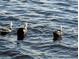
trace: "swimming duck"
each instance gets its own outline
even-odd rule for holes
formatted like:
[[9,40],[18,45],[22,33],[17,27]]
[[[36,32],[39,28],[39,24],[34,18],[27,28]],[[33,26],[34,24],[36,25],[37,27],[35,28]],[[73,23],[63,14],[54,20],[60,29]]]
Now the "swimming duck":
[[5,35],[11,32],[12,30],[13,23],[11,21],[9,29],[8,27],[6,28],[0,28],[0,35]]
[[58,30],[54,31],[53,34],[53,41],[56,42],[54,41],[58,41],[62,40],[63,31],[62,30],[62,25],[60,30]]
[[23,40],[25,36],[25,35],[27,32],[27,23],[24,24],[24,25],[19,28],[18,27],[17,34],[17,40]]

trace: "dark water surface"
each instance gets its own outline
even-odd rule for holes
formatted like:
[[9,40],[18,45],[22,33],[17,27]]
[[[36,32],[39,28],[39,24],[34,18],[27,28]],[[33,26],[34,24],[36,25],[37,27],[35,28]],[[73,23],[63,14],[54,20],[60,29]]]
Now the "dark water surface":
[[[15,29],[24,22],[27,22],[28,24],[28,31],[27,36],[23,42],[21,42],[21,44],[16,47],[17,46],[16,43],[17,40],[16,35],[16,30],[15,30],[11,33],[5,36],[0,36],[0,59],[77,59],[77,57],[78,53],[77,55],[78,50],[76,49],[78,49],[77,44],[78,43],[77,36],[78,36],[77,33],[78,32],[77,29],[78,22],[77,17],[77,12],[78,12],[77,8],[78,4],[77,6],[77,0],[19,0],[21,1],[17,0],[0,0],[0,24],[5,23],[5,21],[12,21],[13,23],[13,28]],[[63,27],[64,34],[62,42],[57,44],[53,43],[53,42],[52,38],[53,39],[52,35],[53,36],[52,32],[57,29],[60,29],[60,25],[64,26]]]

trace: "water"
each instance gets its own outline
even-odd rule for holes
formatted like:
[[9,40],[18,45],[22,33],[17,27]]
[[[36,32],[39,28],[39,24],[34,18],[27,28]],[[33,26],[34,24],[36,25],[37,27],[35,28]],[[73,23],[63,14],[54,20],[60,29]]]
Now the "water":
[[[19,0],[21,1],[17,0],[0,0],[0,24],[5,22],[6,21],[10,22],[11,20],[13,23],[13,25],[14,31],[5,36],[0,36],[0,59],[77,59],[78,53],[77,55],[78,50],[76,49],[78,49],[77,44],[78,43],[77,36],[78,36],[77,33],[78,32],[77,28],[78,24],[77,15],[78,10],[77,5],[78,7],[77,2],[77,0]],[[27,37],[25,37],[25,39],[21,44],[17,46],[16,44],[17,40],[16,33],[16,29],[17,29],[19,25],[23,24],[23,22],[27,22],[28,24],[28,30]],[[53,36],[52,32],[57,29],[60,29],[60,25],[64,26],[63,27],[64,34],[62,42],[57,44],[55,43],[53,43]]]

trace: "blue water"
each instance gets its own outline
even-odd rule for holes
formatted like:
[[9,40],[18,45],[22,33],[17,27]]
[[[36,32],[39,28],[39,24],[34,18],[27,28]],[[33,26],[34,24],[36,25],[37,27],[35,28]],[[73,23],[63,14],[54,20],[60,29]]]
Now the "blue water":
[[[0,59],[77,59],[78,55],[77,52],[78,52],[77,48],[78,49],[77,45],[78,41],[77,39],[78,35],[77,36],[78,28],[77,30],[78,22],[77,24],[78,20],[77,21],[78,14],[77,16],[78,11],[77,8],[78,10],[77,0],[0,0],[0,24],[3,23],[5,23],[5,21],[12,21],[13,23],[13,25],[14,31],[10,33],[5,36],[0,36]],[[17,40],[16,34],[16,30],[19,25],[23,24],[23,22],[27,22],[28,24],[28,31],[27,36],[26,36],[24,41],[22,42],[21,43],[21,44],[17,46],[16,44]],[[52,34],[54,30],[59,29],[60,29],[60,25],[64,26],[63,27],[63,33],[64,31],[63,40],[62,39],[61,43],[53,43],[53,34]]]

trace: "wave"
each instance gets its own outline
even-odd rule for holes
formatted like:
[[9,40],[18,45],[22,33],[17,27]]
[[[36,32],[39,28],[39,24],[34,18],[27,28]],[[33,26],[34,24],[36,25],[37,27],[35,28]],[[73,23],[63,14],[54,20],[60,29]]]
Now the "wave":
[[[0,51],[0,55],[2,55],[12,57],[12,59],[34,59],[32,56],[28,55],[22,55],[19,51],[11,50],[7,50],[9,51],[1,52]],[[27,53],[26,52],[26,54],[27,54]]]
[[[39,43],[41,44],[36,44],[36,45],[31,47],[34,49],[38,49],[43,50],[44,49],[49,50],[54,48],[59,49],[71,50],[76,51],[78,50],[78,47],[76,47],[72,45],[73,46],[69,45],[65,44],[66,43],[62,44],[64,43],[53,43],[49,44],[45,43]],[[37,45],[39,46],[36,46]]]
[[8,16],[0,16],[0,20],[3,21],[19,21],[20,19],[10,16],[6,17]]
[[22,55],[14,57],[11,59],[35,59],[31,56],[27,55]]

